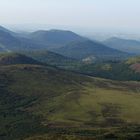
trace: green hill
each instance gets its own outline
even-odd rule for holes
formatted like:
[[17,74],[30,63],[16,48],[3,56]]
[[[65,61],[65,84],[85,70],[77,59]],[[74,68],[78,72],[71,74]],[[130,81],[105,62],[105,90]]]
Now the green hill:
[[0,140],[37,140],[42,138],[46,140],[71,139],[81,140],[92,139],[104,139],[119,138],[126,139],[131,138],[133,139],[140,138],[139,134],[140,130],[140,83],[136,82],[121,82],[89,77],[78,74],[57,69],[53,67],[48,66],[25,64],[18,64],[14,65],[9,65],[1,66],[0,71],[0,135]]

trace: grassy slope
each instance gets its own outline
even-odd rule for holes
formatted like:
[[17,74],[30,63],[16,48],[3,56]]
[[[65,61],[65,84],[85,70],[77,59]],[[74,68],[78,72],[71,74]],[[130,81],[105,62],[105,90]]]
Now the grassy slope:
[[[40,135],[52,131],[56,133],[64,134],[79,135],[91,135],[95,136],[99,133],[97,128],[104,128],[108,129],[113,128],[125,126],[130,124],[135,126],[140,124],[140,83],[136,82],[118,82],[96,78],[92,78],[64,71],[59,70],[51,67],[47,67],[34,65],[14,65],[10,66],[1,66],[0,73],[0,90],[2,91],[0,94],[1,98],[0,103],[0,131],[0,135],[1,139],[16,139],[32,136],[34,133]],[[100,131],[101,135],[104,135],[104,130]],[[49,136],[44,135],[44,138]],[[109,132],[106,129],[105,132]],[[133,134],[132,135],[136,133],[129,132]]]

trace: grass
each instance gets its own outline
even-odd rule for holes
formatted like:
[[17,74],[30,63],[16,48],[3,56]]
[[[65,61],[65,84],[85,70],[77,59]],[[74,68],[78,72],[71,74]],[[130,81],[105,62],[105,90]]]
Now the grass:
[[[0,71],[0,119],[0,138],[8,140],[16,140],[22,139],[26,140],[39,139],[50,140],[54,138],[59,139],[85,139],[95,138],[99,139],[109,137],[123,137],[127,138],[131,136],[136,138],[139,130],[140,120],[140,82],[122,82],[89,77],[78,74],[57,69],[49,66],[29,65],[10,65],[8,66],[1,66]],[[122,130],[125,131],[123,136]],[[124,127],[128,127],[125,130]]]

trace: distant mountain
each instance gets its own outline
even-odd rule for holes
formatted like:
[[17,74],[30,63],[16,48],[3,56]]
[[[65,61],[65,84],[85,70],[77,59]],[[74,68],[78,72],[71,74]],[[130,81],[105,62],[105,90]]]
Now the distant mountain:
[[30,38],[32,40],[41,44],[47,45],[51,45],[52,48],[52,44],[55,48],[57,46],[64,45],[71,42],[85,40],[85,38],[75,33],[70,31],[60,30],[51,30],[47,31],[42,30],[34,32],[29,35],[28,34],[28,38]]
[[124,58],[129,56],[129,54],[108,47],[100,43],[95,41],[91,41],[74,33],[70,31],[57,30],[43,31],[37,31],[33,33],[29,34],[25,37],[18,36],[18,34],[15,35],[8,30],[2,27],[1,26],[0,35],[0,51],[3,52],[9,52],[14,51],[12,52],[29,51],[39,51],[50,50],[65,56],[68,57],[79,59],[84,59],[83,61],[89,62],[94,60],[97,59],[109,59],[116,58],[114,59],[120,58]]
[[18,44],[19,46],[19,40],[18,40],[9,33],[7,31],[1,30],[0,31],[0,48],[4,50],[4,51],[8,51],[9,49],[9,51],[14,48],[15,48],[15,45]]
[[27,35],[23,37],[21,36],[23,35],[12,32],[7,29],[3,27],[0,27],[0,51],[19,51],[42,50],[46,50],[46,49],[50,50],[54,47],[59,47],[66,44],[74,41],[78,41],[85,40],[85,38],[78,35],[70,31],[55,30],[45,31],[37,31]]
[[27,38],[19,37],[20,36],[15,36],[11,34],[7,31],[4,31],[7,29],[2,29],[4,30],[0,30],[0,52],[16,52],[24,54],[35,59],[39,61],[53,65],[62,66],[67,64],[71,65],[70,64],[76,61],[72,59],[49,51],[46,51],[47,45],[38,44],[38,43],[34,41]]
[[74,42],[66,45],[60,48],[54,49],[52,50],[54,51],[65,56],[77,59],[83,59],[91,57],[91,58],[95,57],[96,58],[117,58],[126,57],[130,54],[122,52],[115,49],[110,48],[98,42],[89,40],[85,40],[87,41]]
[[36,50],[43,49],[47,46],[40,45],[33,42],[28,39],[14,36],[8,32],[6,31],[0,30],[0,50],[3,51],[7,52],[8,50],[8,52],[11,51],[19,51],[32,50]]
[[106,46],[107,45],[112,48],[120,50],[126,52],[131,53],[140,54],[140,41],[133,40],[127,39],[122,39],[114,37],[109,39],[108,39],[103,42]]
[[0,54],[0,65],[6,65],[21,64],[41,64],[41,63],[31,58],[21,54],[15,53],[4,53]]

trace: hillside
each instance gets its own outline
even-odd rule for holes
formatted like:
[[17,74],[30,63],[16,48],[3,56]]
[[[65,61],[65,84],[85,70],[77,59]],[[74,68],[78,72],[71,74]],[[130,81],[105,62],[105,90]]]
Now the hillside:
[[112,38],[111,38],[107,40],[106,39],[103,43],[108,46],[112,48],[117,49],[121,51],[128,52],[129,53],[140,54],[140,41],[128,39],[123,39],[114,37]]
[[16,53],[0,53],[0,65],[6,65],[21,64],[42,64],[40,62],[33,59],[24,55]]
[[140,57],[132,57],[125,60],[118,61],[114,60],[104,61],[99,61],[92,63],[85,63],[85,62],[70,68],[69,69],[85,74],[92,76],[100,77],[110,79],[116,80],[129,81],[140,81]]
[[50,51],[28,51],[24,52],[20,52],[28,56],[33,58],[34,59],[43,63],[45,63],[56,66],[61,67],[66,67],[71,66],[75,64],[78,64],[79,62],[77,60],[70,58],[64,56]]
[[47,31],[43,30],[39,30],[41,31],[37,31],[32,33],[27,37],[34,41],[40,43],[40,44],[49,45],[52,47],[58,47],[66,44],[71,42],[85,40],[85,38],[75,33],[70,31],[60,30],[51,30]]
[[52,140],[61,138],[68,139],[72,138],[77,140],[96,139],[108,139],[115,138],[126,139],[130,138],[135,139],[139,139],[140,123],[140,91],[140,83],[136,82],[120,82],[96,78],[89,77],[78,74],[57,69],[53,67],[47,66],[22,64],[15,65],[1,66],[0,73],[0,137],[1,140],[20,140],[18,139],[29,140],[48,139]]
[[69,57],[77,59],[84,59],[88,57],[93,57],[101,59],[109,59],[114,58],[118,59],[128,57],[129,55],[129,54],[119,51],[115,49],[110,48],[100,43],[94,41],[86,40],[88,41],[74,42],[69,44],[64,46],[65,47],[63,47],[56,49],[52,50],[63,55]]

